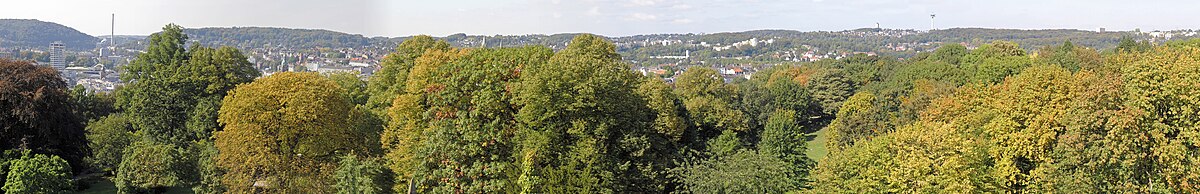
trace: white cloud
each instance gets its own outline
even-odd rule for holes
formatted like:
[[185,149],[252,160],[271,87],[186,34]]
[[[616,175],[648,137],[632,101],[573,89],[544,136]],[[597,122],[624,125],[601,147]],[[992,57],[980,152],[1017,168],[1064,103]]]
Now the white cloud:
[[645,21],[650,21],[655,20],[659,17],[658,16],[650,14],[640,13],[633,13],[635,14],[631,14],[630,17],[632,20]]
[[630,1],[633,5],[640,6],[652,6],[657,4],[662,1],[660,0],[632,0]]
[[692,6],[687,4],[679,4],[671,6],[671,9],[678,10],[687,10],[692,8]]
[[592,16],[596,16],[601,15],[601,13],[599,7],[591,7],[586,13],[586,15]]
[[677,24],[689,24],[693,22],[693,20],[684,18],[679,18],[681,19],[676,19],[672,21],[672,23]]

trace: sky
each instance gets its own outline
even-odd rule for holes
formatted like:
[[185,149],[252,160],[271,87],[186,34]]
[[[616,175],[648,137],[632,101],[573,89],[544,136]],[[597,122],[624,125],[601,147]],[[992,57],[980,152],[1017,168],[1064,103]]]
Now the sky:
[[63,24],[94,36],[110,34],[110,14],[115,14],[115,33],[119,35],[146,35],[159,31],[166,23],[176,23],[187,28],[210,27],[258,26],[315,29],[324,29],[368,36],[398,37],[422,34],[440,36],[461,33],[473,35],[519,35],[524,34],[591,33],[608,36],[671,33],[708,33],[774,29],[809,31],[834,31],[873,27],[878,23],[882,28],[923,30],[931,28],[930,14],[937,14],[932,26],[939,29],[969,27],[1027,29],[1140,30],[1200,29],[1200,4],[1191,0],[842,0],[186,0],[18,0],[6,2],[0,18],[35,19]]

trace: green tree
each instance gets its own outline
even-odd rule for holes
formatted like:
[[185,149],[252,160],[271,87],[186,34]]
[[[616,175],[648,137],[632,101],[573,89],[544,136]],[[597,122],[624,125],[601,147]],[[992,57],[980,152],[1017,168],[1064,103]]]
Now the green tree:
[[150,39],[146,48],[146,52],[137,56],[135,60],[128,65],[124,66],[125,72],[121,74],[121,80],[128,82],[135,80],[142,80],[165,76],[168,72],[164,70],[183,65],[188,57],[185,46],[187,35],[182,32],[182,27],[174,24],[169,24],[163,27],[163,31],[151,35],[148,39]]
[[25,150],[20,159],[12,160],[8,166],[9,170],[4,184],[2,189],[7,193],[66,193],[73,188],[71,177],[71,168],[66,161],[56,156],[52,155],[33,154]]
[[986,152],[968,136],[963,136],[950,125],[935,123],[914,123],[878,137],[858,143],[839,151],[834,152],[817,164],[812,177],[814,181],[810,193],[972,193],[977,192],[988,193],[997,189],[992,177]]
[[221,98],[224,96],[209,96],[198,100],[196,105],[188,112],[189,116],[184,124],[187,130],[198,140],[211,140],[213,132],[220,130],[220,125],[216,122],[217,118],[217,112],[221,105]]
[[929,56],[929,60],[936,60],[944,62],[953,65],[958,66],[962,60],[970,51],[965,47],[960,44],[952,43],[948,43],[942,45]]
[[[836,114],[843,102],[853,94],[858,89],[858,85],[849,79],[843,70],[831,68],[823,68],[810,77],[805,88],[811,96],[813,103],[821,106],[820,113],[822,115],[831,116]],[[805,110],[797,110],[801,113],[812,112]]]
[[443,41],[436,40],[429,36],[422,35],[412,37],[406,40],[399,45],[394,52],[387,55],[380,63],[381,69],[370,78],[366,89],[369,96],[367,102],[367,107],[381,117],[386,116],[384,112],[386,109],[392,106],[392,102],[400,95],[404,93],[407,80],[410,69],[414,67],[416,59],[429,51],[445,51],[450,49],[450,45]]
[[87,160],[93,167],[103,172],[110,173],[115,173],[119,165],[122,161],[122,157],[126,148],[137,140],[131,122],[123,115],[113,114],[92,122],[86,127],[87,133],[88,144],[93,153]]
[[721,157],[735,154],[746,148],[747,144],[739,136],[738,132],[731,130],[724,130],[721,134],[709,140],[706,144],[707,154],[713,157]]
[[742,150],[728,156],[714,158],[692,163],[686,163],[680,168],[674,171],[675,175],[682,184],[683,188],[693,193],[782,193],[793,190],[798,189],[791,178],[790,164],[776,157],[766,154],[757,153],[751,150]]
[[366,90],[367,82],[359,78],[356,73],[348,72],[338,72],[326,74],[324,76],[338,84],[341,89],[345,90],[344,94],[348,100],[350,102],[355,105],[365,105],[368,99],[368,95]]
[[1132,37],[1124,36],[1119,40],[1117,47],[1113,49],[1118,52],[1143,52],[1148,51],[1153,49],[1153,47],[1149,41],[1140,41],[1134,40]]
[[[169,24],[161,32],[151,35],[145,52],[140,54],[124,68],[121,79],[128,84],[117,92],[117,102],[141,139],[126,151],[117,174],[118,182],[124,192],[160,191],[165,187],[188,186],[195,184],[208,185],[200,174],[205,168],[197,164],[212,158],[193,157],[192,151],[207,149],[190,147],[202,141],[211,141],[214,132],[222,130],[222,125],[217,122],[219,109],[222,105],[221,99],[235,86],[252,81],[260,74],[240,51],[232,47],[210,48],[194,44],[187,46],[188,37],[179,25]],[[152,168],[139,168],[138,165],[165,165]]]
[[225,46],[218,48],[201,47],[197,45],[193,45],[188,51],[189,53],[188,64],[181,67],[176,71],[186,72],[181,74],[185,80],[196,83],[198,88],[202,90],[205,96],[222,96],[228,91],[240,84],[251,82],[261,74],[238,49],[231,47]]
[[185,151],[173,145],[154,143],[147,141],[139,141],[126,148],[114,180],[119,193],[160,193],[171,187],[186,186],[190,175],[191,168],[188,164]]
[[615,46],[597,35],[576,35],[567,48],[555,54],[544,64],[533,64],[525,68],[521,76],[520,89],[515,101],[522,106],[516,116],[520,129],[518,137],[521,142],[518,154],[521,166],[517,180],[522,192],[541,193],[584,192],[620,192],[625,193],[660,192],[666,184],[654,170],[659,163],[657,148],[668,138],[663,134],[659,134],[651,127],[655,113],[635,91],[641,79],[628,64],[621,63],[621,58],[615,51]]
[[[793,119],[809,115],[818,114],[822,108],[818,106],[818,102],[815,102],[807,89],[802,85],[791,80],[778,80],[768,83],[767,90],[772,98],[764,114],[766,114],[765,124],[770,122],[770,117],[777,113],[774,111],[784,110],[788,113],[792,114]],[[798,123],[803,121],[796,121]]]
[[[182,31],[182,27],[169,23],[162,31],[151,36],[145,53],[141,53],[128,65],[124,66],[125,70],[121,78],[129,84],[119,92],[118,101],[138,129],[145,132],[143,137],[151,141],[186,147],[191,141],[208,138],[205,134],[211,133],[216,125],[211,114],[219,104],[212,98],[219,98],[236,85],[252,81],[259,73],[241,52],[231,47],[224,47],[216,49],[192,45],[191,49],[186,49],[184,44],[188,37]],[[207,99],[207,104],[201,103],[200,110],[196,110],[198,102]]]
[[[675,92],[682,101],[687,115],[686,119],[691,122],[691,126],[685,134],[684,142],[697,150],[707,150],[703,146],[706,142],[728,130],[739,132],[749,131],[750,127],[748,122],[749,118],[741,111],[736,108],[736,90],[725,83],[723,79],[713,68],[695,67],[687,70],[677,78],[675,85]],[[771,96],[767,96],[767,107],[773,107]]]
[[1038,49],[1036,61],[1040,63],[1059,65],[1073,72],[1077,72],[1082,69],[1095,70],[1099,70],[1102,66],[1103,61],[1100,55],[1097,51],[1084,47],[1078,47],[1068,41],[1059,46],[1048,46]]
[[118,101],[122,104],[124,112],[137,129],[145,136],[141,138],[151,141],[163,143],[182,144],[193,139],[195,133],[188,129],[185,124],[194,105],[190,101],[199,94],[194,91],[183,90],[180,88],[188,88],[187,83],[181,82],[171,82],[137,81],[129,84],[119,92]]
[[333,192],[333,173],[336,168],[337,157],[351,151],[366,151],[363,137],[355,137],[350,118],[351,106],[335,83],[314,73],[284,73],[274,74],[251,83],[240,85],[226,96],[219,111],[218,121],[226,127],[215,134],[215,145],[220,154],[216,162],[225,171],[221,183],[231,192]]
[[996,41],[986,44],[980,46],[965,56],[962,62],[969,63],[974,63],[987,58],[997,58],[1019,56],[1025,56],[1026,52],[1016,43],[1007,41]]
[[891,130],[890,119],[880,108],[876,103],[876,96],[869,92],[859,92],[845,101],[834,120],[825,129],[827,134],[828,142],[826,145],[829,150],[836,151],[854,144],[858,141],[869,139],[877,135],[885,133]]
[[682,115],[684,110],[678,98],[672,91],[670,86],[666,84],[663,80],[655,78],[648,78],[639,85],[637,91],[648,104],[647,105],[656,113],[653,127],[658,133],[665,134],[674,141],[679,141],[683,138],[683,134],[687,128],[688,124]]
[[390,172],[378,160],[367,158],[361,159],[353,154],[347,154],[339,161],[339,165],[335,174],[336,182],[334,186],[339,194],[371,194],[390,193],[391,189],[391,175],[387,173]]
[[971,79],[973,83],[993,84],[1001,82],[1005,78],[1019,73],[1026,68],[1032,66],[1033,61],[1027,57],[1021,56],[1016,56],[1012,57],[992,58],[982,59],[984,60],[965,66],[964,70],[968,72],[974,72]]
[[512,140],[517,128],[514,117],[518,108],[512,104],[513,94],[509,89],[517,85],[521,74],[516,74],[523,64],[543,64],[553,52],[545,47],[524,47],[526,48],[488,49],[473,50],[470,54],[441,66],[433,75],[425,94],[428,107],[427,127],[422,134],[422,140],[415,157],[420,159],[415,173],[420,189],[438,193],[444,192],[491,193],[513,191],[517,188],[511,176],[517,169],[512,158],[514,144]]
[[[1200,48],[1194,46],[1162,47],[1154,49],[1150,55],[1146,55],[1131,63],[1122,66],[1124,88],[1127,107],[1136,111],[1137,115],[1132,121],[1140,121],[1135,128],[1119,130],[1120,138],[1139,138],[1122,141],[1116,138],[1109,140],[1119,146],[1131,146],[1132,150],[1123,150],[1119,147],[1110,148],[1125,156],[1123,163],[1123,167],[1131,170],[1125,173],[1148,172],[1144,174],[1129,176],[1144,187],[1154,189],[1149,192],[1167,192],[1190,193],[1200,191],[1194,183],[1200,180],[1200,167],[1196,164],[1200,159],[1200,152],[1195,149],[1200,143],[1200,116],[1200,99],[1200,86],[1194,81],[1200,79]],[[1138,163],[1146,165],[1131,166]]]
[[787,170],[792,179],[791,184],[798,188],[806,188],[809,181],[808,179],[809,171],[816,163],[806,155],[807,149],[807,141],[806,134],[797,120],[795,110],[789,110],[781,109],[772,113],[761,134],[761,139],[757,146],[759,153],[776,157],[787,163]]
[[1131,154],[1130,151],[1146,148],[1148,143],[1137,137],[1143,135],[1128,132],[1138,131],[1135,120],[1135,111],[1123,107],[1123,84],[1119,76],[1100,72],[1092,73],[1085,69],[1074,74],[1070,107],[1060,121],[1066,129],[1059,133],[1052,150],[1049,154],[1052,162],[1045,165],[1049,172],[1045,181],[1044,190],[1080,192],[1103,192],[1114,190],[1148,193],[1152,192],[1147,188],[1166,188],[1160,185],[1151,186],[1145,177],[1149,164],[1144,162],[1133,162],[1145,159],[1146,154]]
[[1055,134],[1062,130],[1062,124],[1054,118],[1068,110],[1072,81],[1071,72],[1056,66],[1035,66],[999,85],[988,87],[974,87],[963,89],[953,98],[958,101],[945,104],[937,104],[939,108],[929,111],[933,113],[926,120],[955,123],[969,133],[991,139],[984,144],[994,162],[992,176],[998,180],[1001,189],[1014,192],[1037,191],[1043,188],[1041,181],[1046,180],[1046,168],[1052,161],[1049,154],[1056,138]]
[[955,86],[962,85],[970,80],[974,69],[968,64],[961,68],[939,61],[920,61],[904,64],[897,68],[893,74],[886,78],[886,82],[881,84],[882,88],[873,88],[877,94],[884,95],[891,98],[908,95],[911,91],[913,87],[913,82],[920,79],[935,80],[955,84]]
[[918,120],[918,116],[930,106],[935,99],[952,96],[957,88],[956,84],[933,80],[925,79],[919,79],[912,82],[913,86],[912,91],[906,96],[901,97],[895,120],[893,124],[899,126],[903,126]]
[[366,105],[369,96],[366,90],[367,82],[361,79],[356,73],[346,72],[338,72],[334,73],[323,74],[323,76],[335,82],[343,91],[340,93],[354,106],[352,112],[351,117],[357,137],[372,137],[367,139],[366,145],[371,151],[365,154],[372,155],[384,153],[380,139],[375,137],[380,137],[384,130],[385,126],[382,118],[372,112]]
[[208,140],[195,142],[191,147],[191,156],[196,158],[195,166],[196,170],[194,175],[199,177],[193,185],[192,190],[196,193],[208,194],[225,193],[225,187],[220,181],[225,172],[217,163],[219,153],[213,142]]
[[[1070,191],[1093,192],[1103,192],[1115,187],[1122,178],[1104,171],[1119,169],[1121,159],[1132,155],[1108,157],[1104,146],[1109,143],[1102,137],[1114,134],[1111,127],[1127,126],[1120,110],[1121,83],[1112,77],[1106,77],[1086,71],[1075,73],[1057,65],[1039,65],[1031,67],[999,84],[990,86],[972,86],[959,88],[953,96],[935,101],[922,115],[921,120],[954,124],[957,132],[979,143],[979,149],[986,150],[986,157],[991,160],[989,177],[993,178],[997,190],[1007,192],[1034,192],[1038,193]],[[1139,138],[1123,138],[1114,142],[1135,141]]]
[[106,93],[96,93],[88,91],[81,85],[77,85],[70,90],[70,93],[72,102],[75,106],[74,111],[77,118],[84,122],[87,122],[99,119],[116,111],[114,105],[115,99],[110,95]]
[[387,112],[389,118],[393,118],[388,121],[386,127],[380,136],[380,141],[385,153],[385,158],[389,161],[387,165],[396,176],[396,184],[394,190],[398,192],[410,190],[410,187],[415,186],[414,179],[415,168],[420,164],[416,157],[424,138],[423,134],[429,123],[425,113],[429,108],[425,91],[434,87],[427,87],[431,81],[435,78],[434,74],[438,68],[468,54],[468,51],[460,49],[451,49],[446,51],[432,50],[417,58],[411,72],[408,74],[403,93],[395,98]]
[[1020,47],[1016,43],[1001,41],[997,41],[992,43],[981,46],[964,57],[964,61],[961,67],[970,78],[973,83],[993,84],[1002,81],[1005,77],[1018,74],[1025,68],[1032,66],[1032,61]]
[[[766,122],[766,117],[773,110],[774,100],[771,91],[767,90],[768,84],[774,81],[788,79],[792,79],[791,70],[790,66],[776,66],[758,72],[749,79],[735,84],[734,86],[738,89],[740,100],[737,108],[750,118],[747,122],[747,126],[752,129],[759,129]],[[683,116],[687,116],[687,109],[683,106]],[[681,104],[685,100],[675,95]],[[688,122],[686,127],[693,127],[693,123]]]

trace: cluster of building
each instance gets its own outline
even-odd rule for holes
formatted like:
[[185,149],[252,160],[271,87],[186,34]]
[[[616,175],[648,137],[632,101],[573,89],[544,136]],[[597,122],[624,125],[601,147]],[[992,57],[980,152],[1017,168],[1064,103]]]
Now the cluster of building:
[[[113,64],[108,64],[98,63],[94,65],[86,66],[76,66],[66,60],[69,53],[63,43],[59,41],[51,42],[46,51],[48,55],[48,61],[36,61],[37,65],[50,67],[57,70],[66,83],[71,86],[80,85],[91,91],[100,92],[110,92],[121,85],[118,72],[115,69]],[[76,57],[98,58],[99,57],[88,53],[75,53]]]
[[716,51],[720,51],[727,50],[739,47],[747,46],[752,47],[756,47],[760,44],[771,44],[775,42],[775,39],[760,40],[756,38],[752,38],[747,40],[738,42],[728,45],[722,45],[718,44],[714,45],[710,45],[706,42],[701,42],[700,45],[704,47],[710,47]]
[[[43,48],[27,48],[20,50],[13,48],[0,48],[0,57],[7,58],[20,58],[35,61],[36,65],[49,67],[57,70],[69,86],[79,85],[95,92],[112,92],[121,85],[118,67],[129,63],[132,58],[117,53],[123,53],[131,56],[143,51],[130,49],[122,50],[121,46],[109,44],[98,44],[95,51],[71,51],[62,41],[56,41]],[[300,71],[325,73],[346,72],[357,74],[365,79],[380,68],[379,62],[389,51],[385,49],[353,48],[299,50],[284,48],[251,48],[253,49],[242,49],[247,58],[264,76],[279,72],[291,71],[296,72]],[[17,57],[18,53],[25,55],[35,54],[34,57],[27,56]],[[86,61],[87,63],[78,64],[74,61]]]
[[[732,82],[737,79],[750,79],[753,74],[763,68],[763,65],[741,64],[734,64],[730,65],[718,65],[710,66],[708,67],[716,70],[726,83]],[[682,67],[677,64],[665,64],[654,67],[636,67],[634,70],[646,76],[653,76],[662,78],[669,83],[673,83],[678,76],[683,74],[683,73],[687,68],[698,67],[703,67],[701,66],[690,66]]]
[[846,53],[842,53],[830,51],[822,51],[821,49],[814,47],[810,45],[801,45],[801,48],[787,50],[776,54],[774,57],[779,58],[785,61],[801,62],[805,62],[816,61],[829,58],[837,58],[844,57]]
[[1154,39],[1166,41],[1171,40],[1175,38],[1189,38],[1198,36],[1198,31],[1188,29],[1190,30],[1183,30],[1161,31],[1157,31],[1159,30],[1148,32],[1143,32],[1144,34],[1149,36]]
[[337,53],[337,56],[327,56],[320,53],[322,52],[304,51],[285,49],[251,49],[248,55],[253,56],[249,59],[264,76],[273,74],[279,72],[308,72],[331,73],[343,72],[357,74],[361,77],[368,77],[380,68],[379,61],[387,53],[381,52],[364,52],[360,50],[346,48],[326,52],[329,53]]
[[836,33],[844,35],[859,37],[890,37],[897,38],[912,35],[920,34],[922,31],[913,30],[909,29],[886,29],[877,28],[870,30],[849,30],[836,32]]

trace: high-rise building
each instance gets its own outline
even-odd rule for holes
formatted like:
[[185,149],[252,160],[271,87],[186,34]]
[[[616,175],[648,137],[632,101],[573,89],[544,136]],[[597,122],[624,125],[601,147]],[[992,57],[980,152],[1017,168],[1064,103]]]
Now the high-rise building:
[[61,41],[56,41],[51,43],[49,49],[49,54],[50,66],[56,69],[62,70],[66,68],[65,54],[65,46]]

